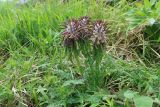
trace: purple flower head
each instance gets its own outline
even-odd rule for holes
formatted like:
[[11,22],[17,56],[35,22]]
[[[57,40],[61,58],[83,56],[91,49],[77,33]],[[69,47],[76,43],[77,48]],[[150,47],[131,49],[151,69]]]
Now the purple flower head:
[[83,18],[82,16],[79,20],[79,27],[81,35],[81,36],[83,39],[87,37],[90,37],[91,35],[91,21],[89,17],[85,16]]
[[63,33],[62,33],[64,41],[64,45],[68,46],[73,45],[75,41],[80,39],[80,33],[78,31],[78,27],[79,25],[77,20],[72,19],[72,20],[67,21],[65,25],[65,29]]
[[93,34],[91,38],[91,39],[95,45],[96,44],[99,45],[100,44],[104,44],[106,41],[106,35],[107,31],[106,33],[107,29],[106,31],[106,26],[105,22],[104,22],[100,20],[98,21],[96,21],[93,26]]

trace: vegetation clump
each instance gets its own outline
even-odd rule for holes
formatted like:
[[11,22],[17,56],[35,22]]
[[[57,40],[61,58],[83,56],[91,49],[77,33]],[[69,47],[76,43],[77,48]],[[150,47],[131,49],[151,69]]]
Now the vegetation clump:
[[[67,49],[72,60],[75,58],[77,62],[77,65],[80,67],[80,60],[86,60],[81,62],[85,62],[86,67],[82,69],[84,69],[88,67],[90,69],[87,71],[88,75],[88,77],[87,79],[91,82],[89,83],[94,83],[94,87],[98,87],[103,81],[104,76],[99,76],[103,74],[98,70],[100,70],[100,66],[102,58],[103,58],[103,54],[105,51],[105,46],[107,35],[107,28],[105,22],[101,20],[91,21],[91,18],[90,18],[86,16],[82,17],[77,20],[73,19],[69,21],[66,22],[65,29],[63,33],[63,39],[64,45]],[[80,58],[81,56],[82,54],[84,58]],[[83,72],[83,76],[86,72]],[[98,77],[98,78],[96,81],[95,78]]]
[[[131,0],[102,0],[27,0],[28,2],[24,4],[17,5],[17,1],[0,2],[0,107],[159,107],[160,105],[160,47],[160,13],[160,0],[142,0],[144,1]],[[64,23],[63,29],[62,27],[62,23]]]

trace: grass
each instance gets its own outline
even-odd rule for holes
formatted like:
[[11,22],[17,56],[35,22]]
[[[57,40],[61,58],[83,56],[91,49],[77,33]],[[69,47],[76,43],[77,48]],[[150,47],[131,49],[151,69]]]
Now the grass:
[[[57,0],[47,0],[43,1],[32,1],[25,5],[16,5],[16,3],[1,3],[0,6],[0,106],[5,107],[84,107],[135,107],[160,107],[160,69],[159,34],[155,34],[155,30],[159,32],[159,26],[152,25],[148,24],[148,20],[152,18],[157,22],[153,24],[159,23],[159,3],[157,3],[157,7],[150,9],[150,4],[146,1],[145,3],[129,2],[123,0],[112,5],[105,5],[100,1],[98,5],[95,0],[84,0],[78,1],[72,0],[68,3],[62,3]],[[82,16],[87,16],[91,17],[93,21],[99,19],[106,21],[110,31],[108,31],[106,48],[102,60],[99,65],[98,69],[94,66],[90,68],[86,63],[86,59],[82,55],[78,56],[79,62],[75,59],[72,61],[68,60],[68,53],[67,55],[63,46],[62,39],[63,26],[65,21],[72,18],[78,18]],[[100,80],[100,84],[95,82]],[[141,4],[141,8],[137,7]]]

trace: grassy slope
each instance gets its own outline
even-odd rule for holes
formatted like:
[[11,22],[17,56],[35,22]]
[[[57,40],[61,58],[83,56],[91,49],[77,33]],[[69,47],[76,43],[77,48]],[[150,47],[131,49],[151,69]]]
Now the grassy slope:
[[[49,106],[54,107],[63,105],[67,106],[76,105],[88,105],[93,104],[93,106],[98,104],[105,105],[110,105],[111,107],[118,106],[115,104],[131,107],[128,102],[132,101],[124,97],[124,93],[127,90],[137,91],[140,95],[151,96],[155,101],[155,98],[160,98],[159,88],[160,86],[160,68],[156,67],[149,68],[144,65],[130,61],[127,61],[115,58],[109,54],[106,54],[103,59],[102,65],[101,65],[104,71],[103,74],[104,80],[102,86],[95,90],[91,88],[87,81],[83,83],[80,78],[86,79],[79,74],[79,67],[67,60],[64,50],[61,43],[61,34],[62,23],[67,19],[87,15],[95,19],[105,19],[109,23],[112,31],[109,35],[110,42],[109,49],[114,49],[117,47],[115,43],[120,42],[115,40],[120,34],[116,31],[120,32],[125,36],[128,24],[125,20],[125,14],[130,7],[122,1],[116,8],[108,6],[104,9],[101,5],[99,6],[94,2],[72,2],[68,4],[61,4],[55,0],[54,2],[39,3],[32,5],[15,7],[15,5],[7,4],[1,4],[0,9],[0,93],[0,105],[9,107],[12,106],[17,106],[21,107],[26,105],[33,106]],[[103,102],[101,100],[102,96],[105,98]],[[114,103],[114,106],[111,104]]]

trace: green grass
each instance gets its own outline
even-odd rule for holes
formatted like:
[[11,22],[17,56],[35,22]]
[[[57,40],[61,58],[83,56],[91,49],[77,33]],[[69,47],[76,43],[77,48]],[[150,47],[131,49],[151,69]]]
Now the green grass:
[[[124,0],[118,2],[114,5],[105,5],[101,2],[98,5],[95,0],[84,0],[78,1],[72,0],[68,3],[62,3],[57,0],[46,0],[43,2],[30,2],[26,5],[21,5],[16,8],[16,3],[0,3],[0,107],[40,107],[107,107],[131,107],[135,105],[137,107],[151,107],[150,102],[153,107],[160,107],[160,66],[159,33],[155,34],[154,31],[159,32],[159,26],[157,27],[148,24],[148,20],[152,18],[159,24],[160,9],[158,6],[160,3],[157,3],[157,7],[151,9],[150,5],[147,1],[144,3],[131,3]],[[107,37],[107,48],[98,68],[94,67],[91,69],[86,65],[84,56],[78,56],[79,64],[75,58],[73,61],[68,60],[68,57],[63,46],[61,33],[63,30],[63,26],[65,21],[72,18],[78,18],[82,16],[87,16],[91,17],[93,21],[97,19],[101,19],[107,22],[110,30]],[[100,84],[95,85],[96,81],[100,81]],[[141,8],[138,7],[134,5],[141,5]]]

